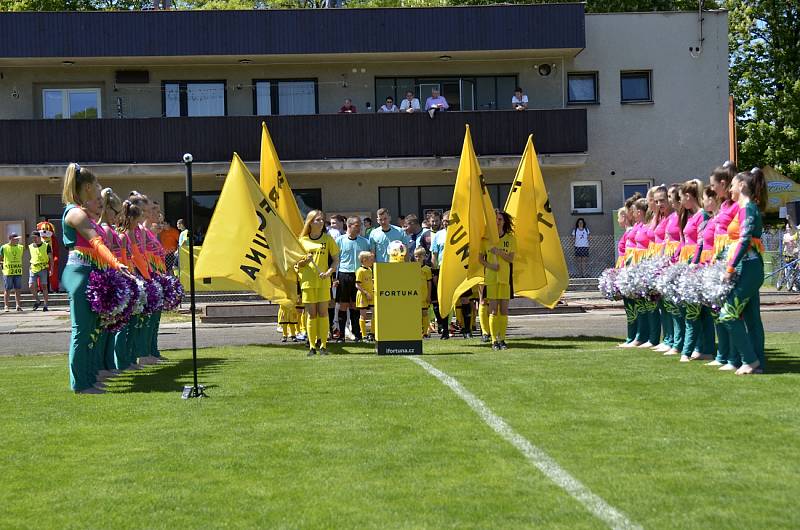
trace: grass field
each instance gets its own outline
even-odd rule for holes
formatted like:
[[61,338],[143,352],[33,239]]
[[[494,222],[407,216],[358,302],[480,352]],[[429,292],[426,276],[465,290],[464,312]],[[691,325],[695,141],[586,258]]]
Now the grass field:
[[[368,347],[347,347],[350,353],[307,359],[300,347],[252,346],[200,350],[202,380],[210,399],[181,401],[180,389],[191,380],[191,360],[188,351],[166,352],[172,362],[117,379],[103,396],[75,396],[66,389],[66,357],[62,355],[0,358],[1,437],[0,528],[340,528],[604,528],[605,524],[533,466],[517,449],[500,437],[455,393],[408,358],[372,356]],[[424,361],[453,377],[514,429],[599,497],[644,528],[798,528],[800,488],[800,333],[768,334],[769,375],[742,378],[694,363],[686,365],[651,352],[615,349],[612,337],[510,340],[512,350],[494,353],[475,341],[426,342]]]

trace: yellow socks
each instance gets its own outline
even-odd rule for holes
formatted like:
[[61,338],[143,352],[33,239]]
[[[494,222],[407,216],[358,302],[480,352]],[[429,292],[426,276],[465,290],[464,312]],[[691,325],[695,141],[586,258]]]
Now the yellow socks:
[[317,331],[318,337],[321,342],[321,348],[326,348],[327,346],[328,335],[329,327],[329,320],[327,315],[317,317]]
[[363,338],[366,338],[368,333],[367,332],[367,323],[366,319],[363,317],[359,319],[359,327]]
[[489,312],[488,304],[480,304],[479,313],[479,322],[481,329],[481,333],[484,335],[490,335]]
[[499,319],[498,330],[498,341],[504,341],[506,334],[507,327],[508,323],[508,315],[498,314],[496,318]]
[[289,336],[289,328],[290,324],[284,323],[281,324],[282,332],[282,336],[285,338]]
[[489,330],[491,337],[492,344],[500,340],[498,337],[499,335],[498,330],[499,326],[499,322],[498,322],[500,315],[490,314],[488,320],[489,326]]
[[308,317],[307,330],[307,335],[309,340],[309,344],[311,349],[316,349],[317,347],[316,345],[318,337],[318,328],[316,324],[316,318],[312,319],[313,318]]

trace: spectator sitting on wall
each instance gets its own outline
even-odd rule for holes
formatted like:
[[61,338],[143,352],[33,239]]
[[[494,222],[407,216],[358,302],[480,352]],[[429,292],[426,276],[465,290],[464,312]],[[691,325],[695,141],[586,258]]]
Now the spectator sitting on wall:
[[528,96],[524,94],[522,88],[517,87],[512,98],[512,106],[515,110],[519,111],[528,110]]
[[344,105],[339,109],[339,113],[357,113],[357,109],[352,103],[351,99],[347,98],[344,101]]
[[410,113],[412,113],[420,110],[420,102],[415,96],[414,91],[408,90],[405,95],[405,99],[401,102],[400,111],[404,111]]
[[432,119],[436,112],[440,112],[449,109],[449,106],[445,98],[441,96],[438,88],[432,88],[431,92],[431,96],[426,99],[425,109],[429,114]]
[[397,113],[398,109],[394,102],[393,98],[391,96],[387,96],[385,104],[379,108],[378,112],[383,113]]

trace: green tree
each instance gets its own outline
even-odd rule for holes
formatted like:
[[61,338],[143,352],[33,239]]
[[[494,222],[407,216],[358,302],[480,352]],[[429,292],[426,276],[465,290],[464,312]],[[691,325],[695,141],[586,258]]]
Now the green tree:
[[730,71],[731,89],[737,108],[737,126],[740,166],[744,168],[769,164],[793,179],[800,181],[800,15],[797,2],[792,0],[728,0],[729,16]]
[[[698,9],[698,0],[586,0],[586,12],[593,13],[622,12],[674,11],[693,11]],[[485,5],[496,4],[498,0],[449,0],[449,5]],[[714,9],[720,7],[715,0],[705,0],[704,9]],[[530,4],[530,0],[508,0],[504,3]],[[561,3],[561,0],[541,0],[536,3]]]

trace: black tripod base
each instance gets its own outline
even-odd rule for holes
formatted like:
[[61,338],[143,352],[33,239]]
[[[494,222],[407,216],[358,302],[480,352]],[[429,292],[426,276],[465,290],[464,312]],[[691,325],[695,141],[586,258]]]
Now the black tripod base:
[[197,385],[196,387],[192,385],[186,385],[183,390],[182,399],[198,398],[202,398],[209,397],[205,394],[204,389],[205,387],[202,385]]

